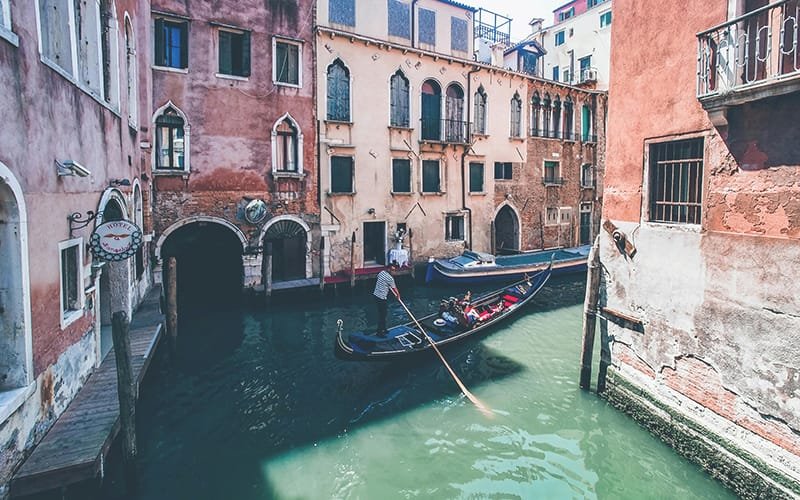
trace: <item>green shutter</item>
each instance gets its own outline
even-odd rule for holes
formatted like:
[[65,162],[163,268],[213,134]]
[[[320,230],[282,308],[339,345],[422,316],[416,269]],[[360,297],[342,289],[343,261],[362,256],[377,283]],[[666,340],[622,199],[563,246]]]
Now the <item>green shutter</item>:
[[184,69],[188,68],[188,23],[185,22],[180,24],[181,34],[181,61],[180,68]]
[[231,33],[224,31],[219,31],[219,73],[226,74],[232,74],[231,47]]
[[154,61],[157,66],[166,66],[166,52],[164,20],[159,18],[155,19],[155,24]]
[[249,77],[251,73],[251,36],[250,32],[246,32],[242,34],[241,63],[241,76],[245,77]]

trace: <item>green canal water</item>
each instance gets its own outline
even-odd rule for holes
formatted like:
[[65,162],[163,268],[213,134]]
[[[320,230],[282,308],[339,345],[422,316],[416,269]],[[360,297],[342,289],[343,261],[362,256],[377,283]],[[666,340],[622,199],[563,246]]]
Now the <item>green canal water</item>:
[[[163,348],[143,387],[138,413],[140,483],[137,494],[125,494],[112,473],[103,487],[102,498],[167,499],[465,499],[582,499],[586,498],[631,499],[656,498],[695,499],[734,498],[731,493],[593,394],[577,388],[584,282],[579,278],[551,282],[522,315],[481,337],[445,350],[445,355],[470,390],[494,411],[489,419],[462,396],[441,363],[432,355],[394,363],[361,363],[338,361],[332,353],[337,319],[343,318],[346,330],[375,328],[376,314],[367,287],[320,299],[315,293],[293,295],[277,302],[269,309],[219,312],[207,307],[182,316],[178,360],[168,360]],[[441,297],[456,294],[459,290],[427,287],[406,281],[400,288],[411,309],[420,313],[437,306]],[[390,304],[390,321],[406,320],[398,303]]]

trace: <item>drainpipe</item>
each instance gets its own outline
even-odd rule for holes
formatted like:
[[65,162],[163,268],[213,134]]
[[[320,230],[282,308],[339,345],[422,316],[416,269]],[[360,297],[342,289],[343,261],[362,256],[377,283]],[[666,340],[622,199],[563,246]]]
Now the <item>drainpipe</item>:
[[416,47],[415,38],[415,23],[416,13],[415,6],[419,0],[412,0],[411,7],[411,47],[414,48]]
[[[462,210],[466,211],[469,215],[468,230],[469,239],[468,240],[468,249],[472,250],[473,234],[472,225],[472,211],[466,204],[466,166],[465,159],[471,148],[471,143],[465,147],[461,156],[461,165],[462,175],[461,179],[462,183]],[[468,137],[471,137],[471,132],[469,129],[471,121],[471,98],[472,94],[471,89],[471,75],[481,70],[478,68],[474,68],[467,73],[467,128],[468,126],[467,133]]]

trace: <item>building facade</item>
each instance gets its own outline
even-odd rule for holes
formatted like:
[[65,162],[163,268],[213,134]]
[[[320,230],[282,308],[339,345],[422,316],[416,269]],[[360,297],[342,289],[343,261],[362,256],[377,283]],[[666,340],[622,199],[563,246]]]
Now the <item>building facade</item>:
[[[549,84],[503,67],[503,45],[493,58],[497,65],[475,62],[474,9],[456,2],[437,0],[370,2],[351,0],[323,0],[318,3],[317,61],[318,87],[317,113],[320,121],[320,174],[322,198],[321,228],[331,245],[326,246],[327,269],[331,273],[388,264],[390,248],[402,244],[410,253],[410,262],[423,262],[430,258],[456,255],[466,248],[483,251],[530,249],[559,244],[556,231],[541,239],[547,185],[553,185],[556,195],[550,198],[556,209],[568,203],[558,195],[562,171],[574,169],[564,163],[563,169],[545,166],[545,158],[561,165],[564,144],[576,138],[577,119],[567,128],[561,120],[563,108],[553,111],[554,99],[572,99],[577,109],[584,102],[594,102],[596,94],[566,86]],[[564,246],[579,239],[579,230],[565,230],[559,243]],[[535,115],[531,98],[537,88],[542,100]],[[554,96],[547,103],[547,119],[543,110],[545,95]],[[539,130],[546,125],[547,135]]]
[[[800,346],[795,340],[800,323],[800,286],[793,272],[800,259],[800,153],[796,120],[800,112],[800,55],[798,51],[798,1],[733,2],[721,1],[671,3],[649,1],[617,5],[614,16],[612,80],[609,96],[608,144],[603,217],[609,232],[600,235],[603,358],[598,388],[613,402],[744,497],[787,498],[800,496]],[[653,33],[668,33],[653,44]],[[658,65],[630,62],[658,60]]]
[[542,77],[571,84],[588,84],[598,89],[605,90],[609,89],[611,45],[612,0],[573,0],[563,5],[554,11],[553,26],[542,27],[543,20],[534,20],[531,24],[533,31],[532,38],[538,41],[547,53],[542,57],[541,72]]
[[182,290],[209,289],[212,282],[222,290],[256,287],[266,281],[263,256],[265,248],[273,252],[271,279],[276,282],[312,278],[312,255],[317,252],[319,211],[317,185],[313,39],[314,1],[264,3],[259,1],[190,4],[182,1],[158,0],[152,2],[153,99],[149,119],[155,135],[150,147],[155,190],[154,208],[156,237],[155,256],[160,271],[166,257],[178,258],[178,282]]
[[[111,312],[121,310],[131,314],[151,284],[148,254],[152,230],[149,206],[151,189],[149,168],[139,144],[150,140],[140,103],[150,100],[149,53],[137,48],[149,46],[148,3],[141,0],[106,0],[94,2],[39,0],[35,2],[2,0],[0,6],[0,105],[5,111],[0,136],[0,391],[0,498],[6,493],[11,474],[69,404],[91,372],[111,348]],[[109,264],[94,258],[89,250],[89,234],[102,222],[123,219],[138,224],[146,242],[131,260]]]

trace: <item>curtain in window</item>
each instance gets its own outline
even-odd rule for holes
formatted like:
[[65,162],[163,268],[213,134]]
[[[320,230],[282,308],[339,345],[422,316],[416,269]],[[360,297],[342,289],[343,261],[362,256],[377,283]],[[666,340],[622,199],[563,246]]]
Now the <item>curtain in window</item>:
[[290,121],[286,119],[279,124],[276,131],[277,132],[276,139],[278,141],[276,151],[276,164],[279,171],[297,172],[297,158],[298,154],[297,145],[297,131]]
[[510,133],[511,137],[521,137],[521,121],[522,103],[519,95],[515,93],[515,94],[511,101],[511,128]]
[[165,112],[156,119],[156,146],[157,150],[156,161],[156,168],[165,169],[183,169],[185,152],[184,147],[184,122],[174,109],[168,108]]
[[409,81],[399,70],[391,77],[390,102],[391,125],[399,127],[409,127],[410,123],[409,112]]
[[328,67],[327,74],[327,119],[338,121],[350,121],[350,77],[349,72],[342,61],[338,59]]
[[475,131],[479,134],[485,134],[486,132],[487,97],[483,87],[480,87],[474,96],[475,102],[474,106],[475,122]]

